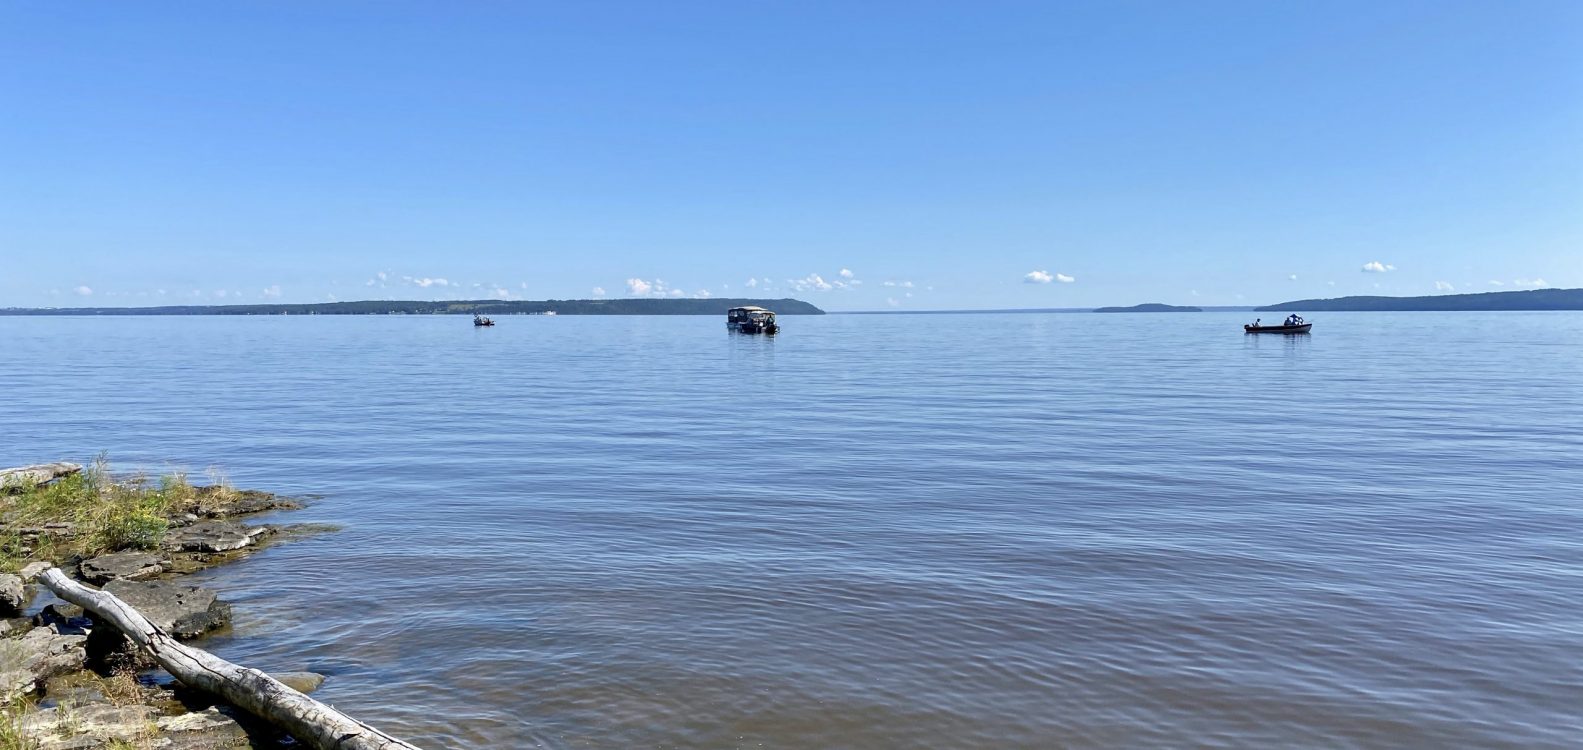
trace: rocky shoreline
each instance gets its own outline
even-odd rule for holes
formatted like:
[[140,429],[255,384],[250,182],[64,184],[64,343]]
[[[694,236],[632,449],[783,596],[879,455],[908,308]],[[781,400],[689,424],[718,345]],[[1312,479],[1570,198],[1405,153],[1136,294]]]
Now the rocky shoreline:
[[[112,593],[178,639],[195,639],[230,625],[232,608],[217,592],[185,580],[189,574],[239,560],[268,546],[316,529],[249,522],[261,514],[303,507],[296,501],[263,492],[234,490],[222,484],[194,487],[167,482],[156,492],[141,478],[122,483],[101,476],[84,482],[81,466],[53,463],[16,478],[15,469],[0,473],[0,538],[6,540],[9,566],[21,570],[48,561],[73,577]],[[17,573],[0,573],[0,695],[7,705],[0,726],[0,750],[91,750],[261,748],[291,746],[292,740],[243,712],[176,684],[111,626],[101,625],[79,607],[61,601]],[[20,509],[29,498],[42,507],[52,483],[75,482],[90,487],[94,498],[120,494],[160,511],[129,517],[151,529],[151,534],[104,534],[105,529],[74,520],[41,520]],[[272,675],[300,692],[311,692],[323,682],[323,676],[305,672]],[[125,536],[131,543],[96,549]],[[76,517],[93,515],[77,508]]]

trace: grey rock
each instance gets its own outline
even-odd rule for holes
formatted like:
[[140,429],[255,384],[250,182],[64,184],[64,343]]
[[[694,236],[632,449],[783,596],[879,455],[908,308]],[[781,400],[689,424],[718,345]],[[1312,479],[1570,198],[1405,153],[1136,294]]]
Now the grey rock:
[[164,738],[170,740],[170,744],[161,746],[163,750],[210,750],[214,748],[249,747],[249,736],[245,728],[234,719],[227,708],[211,707],[203,711],[160,718],[155,723]]
[[30,631],[35,627],[32,618],[22,617],[11,617],[13,618],[0,619],[0,638],[7,638],[18,637]]
[[82,669],[86,658],[84,647],[85,637],[80,635],[63,635],[48,627],[37,627],[20,638],[0,641],[0,689],[4,690],[4,698],[8,700],[31,691],[45,680],[58,675]]
[[213,486],[199,488],[200,505],[199,514],[212,518],[227,518],[242,515],[249,515],[277,509],[297,509],[303,507],[298,502],[269,493],[252,490],[235,490]]
[[102,584],[108,581],[118,579],[139,580],[154,577],[164,570],[161,559],[153,554],[137,551],[124,551],[101,556],[82,562],[79,567],[84,579],[95,584]]
[[304,694],[310,694],[318,689],[326,679],[324,675],[312,672],[302,671],[300,672],[288,672],[272,674],[271,676],[294,690]]
[[23,581],[19,576],[12,574],[0,574],[0,617],[13,617],[20,616],[27,607],[28,602]]
[[164,581],[131,581],[118,579],[108,582],[103,589],[139,611],[154,624],[177,638],[192,638],[230,623],[231,605],[218,599],[214,591],[196,586]]
[[143,705],[116,706],[108,704],[89,704],[80,706],[49,708],[27,714],[21,720],[21,731],[36,740],[41,750],[74,750],[78,748],[101,748],[114,741],[131,742],[147,735],[151,718],[155,715],[155,708]]
[[167,533],[163,547],[175,551],[200,552],[224,552],[243,548],[252,544],[261,536],[269,532],[269,527],[251,527],[234,521],[222,520],[212,520],[199,522]]
[[47,484],[62,477],[78,473],[83,469],[80,465],[66,462],[59,462],[48,464],[44,464],[13,468],[0,469],[0,489],[9,490]]

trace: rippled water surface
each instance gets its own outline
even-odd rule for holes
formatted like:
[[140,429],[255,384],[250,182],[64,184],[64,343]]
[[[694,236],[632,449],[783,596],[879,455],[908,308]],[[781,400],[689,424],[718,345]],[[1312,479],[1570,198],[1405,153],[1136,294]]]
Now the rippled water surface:
[[1239,315],[941,315],[789,317],[778,339],[729,335],[717,318],[511,317],[480,331],[460,317],[0,318],[0,465],[110,454],[118,468],[220,468],[238,485],[319,498],[281,520],[339,523],[343,531],[281,546],[207,576],[237,604],[237,633],[209,644],[225,656],[268,669],[310,669],[331,675],[320,698],[429,748],[1583,747],[1583,313],[1319,314],[1311,337],[1242,336]]

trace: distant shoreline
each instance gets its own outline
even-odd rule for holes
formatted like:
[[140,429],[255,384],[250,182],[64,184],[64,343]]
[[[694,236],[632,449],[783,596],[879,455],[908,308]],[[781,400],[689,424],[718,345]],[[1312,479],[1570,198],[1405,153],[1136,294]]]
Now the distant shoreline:
[[[1021,308],[999,309],[954,309],[932,310],[884,310],[862,311],[827,311],[827,315],[894,315],[917,314],[935,315],[950,314],[1027,314],[1050,313],[1095,313],[1103,308],[1083,307],[1079,308]],[[1249,312],[1254,310],[1254,306],[1209,306],[1195,309],[1207,312]]]
[[1539,289],[1535,290],[1407,297],[1355,296],[1327,299],[1300,300],[1255,308],[1257,312],[1297,311],[1302,312],[1381,312],[1452,311],[1456,312],[1495,311],[1583,310],[1583,289]]

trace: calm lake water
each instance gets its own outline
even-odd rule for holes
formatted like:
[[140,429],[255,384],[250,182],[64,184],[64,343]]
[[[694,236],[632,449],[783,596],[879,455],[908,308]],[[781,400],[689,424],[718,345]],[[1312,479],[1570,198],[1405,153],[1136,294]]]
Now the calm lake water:
[[336,523],[343,531],[285,545],[206,576],[238,605],[236,634],[208,642],[224,656],[267,669],[309,669],[331,675],[319,697],[427,748],[655,748],[1578,747],[1583,744],[1583,313],[1315,314],[1311,337],[1243,336],[1244,313],[1190,315],[1018,314],[789,317],[778,339],[727,334],[719,318],[505,317],[495,329],[474,330],[465,317],[0,318],[0,465],[91,457],[104,449],[119,469],[221,469],[236,485],[318,498],[280,521]]

